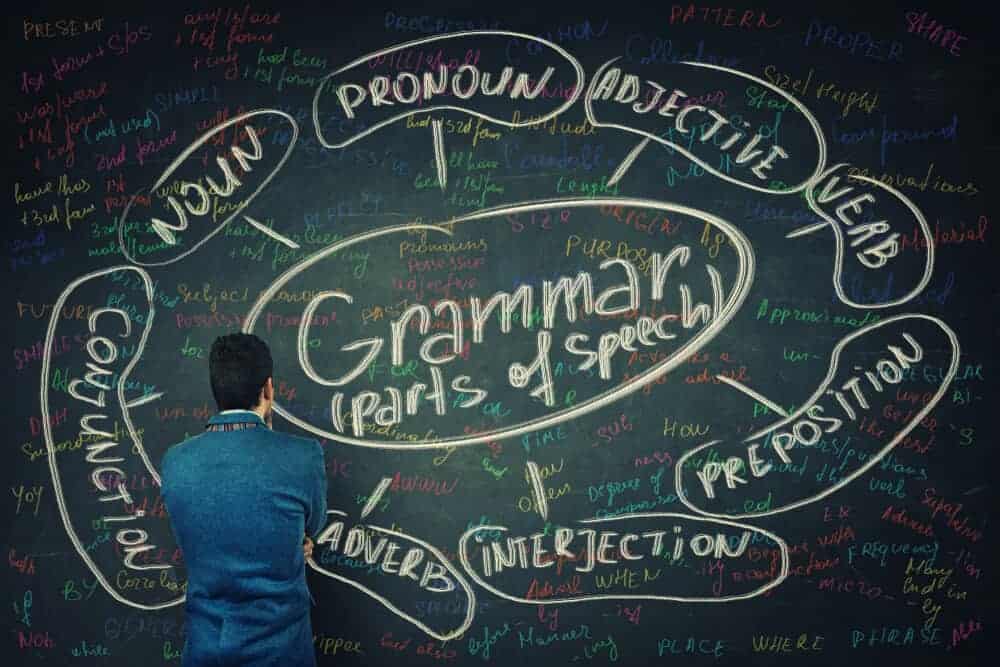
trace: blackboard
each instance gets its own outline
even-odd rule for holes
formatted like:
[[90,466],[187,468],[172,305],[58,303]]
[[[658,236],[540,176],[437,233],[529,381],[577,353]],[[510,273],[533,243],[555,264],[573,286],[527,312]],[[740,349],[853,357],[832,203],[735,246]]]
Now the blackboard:
[[[976,5],[903,3],[610,6],[306,6],[256,3],[156,6],[23,5],[8,15],[11,183],[8,200],[6,313],[13,326],[9,415],[6,664],[176,664],[184,643],[185,566],[158,491],[158,463],[169,446],[199,432],[213,411],[206,354],[215,336],[244,329],[268,340],[275,357],[276,428],[319,439],[326,455],[331,512],[307,570],[319,664],[873,664],[884,659],[924,665],[984,664],[995,619],[994,449],[996,208],[990,178],[997,142],[990,16]],[[252,517],[231,509],[253,540]]]

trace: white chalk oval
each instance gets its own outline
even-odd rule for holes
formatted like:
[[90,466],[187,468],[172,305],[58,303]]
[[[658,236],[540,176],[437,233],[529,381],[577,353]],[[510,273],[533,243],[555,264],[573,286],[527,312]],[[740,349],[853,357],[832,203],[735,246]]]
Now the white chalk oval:
[[727,596],[695,597],[655,594],[599,594],[557,599],[546,598],[530,599],[510,595],[488,583],[472,568],[468,558],[467,549],[468,541],[478,532],[492,531],[507,532],[508,528],[501,526],[476,526],[464,532],[459,541],[458,553],[464,569],[472,580],[495,595],[509,601],[527,604],[550,605],[567,604],[603,600],[656,600],[682,602],[697,602],[718,603],[749,599],[763,594],[781,584],[788,576],[790,560],[787,544],[777,535],[764,529],[723,519],[712,518],[674,513],[652,513],[626,514],[611,518],[595,518],[578,521],[583,524],[603,524],[621,522],[636,519],[677,519],[725,526],[763,535],[778,545],[781,556],[781,567],[774,580],[747,593]]
[[[618,386],[571,407],[511,426],[467,436],[444,437],[432,441],[422,440],[405,443],[357,438],[318,427],[297,417],[276,401],[274,405],[275,412],[300,428],[319,437],[355,446],[389,449],[414,450],[479,444],[502,438],[509,438],[554,426],[617,401],[637,391],[672,370],[715,337],[739,310],[751,286],[754,273],[754,256],[749,241],[735,226],[711,214],[685,206],[660,201],[631,198],[589,198],[585,199],[552,199],[487,209],[449,220],[447,224],[456,224],[557,207],[568,208],[611,206],[628,206],[653,209],[690,216],[720,229],[730,241],[739,261],[738,274],[717,320],[705,327],[669,356]],[[262,292],[246,316],[243,331],[251,334],[265,306],[288,282],[317,262],[348,247],[383,236],[415,230],[423,230],[449,234],[445,228],[439,226],[410,224],[381,228],[344,239],[306,258],[280,275],[268,289]]]
[[[125,258],[136,265],[148,267],[153,266],[164,266],[180,260],[194,252],[210,239],[224,229],[229,222],[248,207],[251,202],[275,176],[290,156],[298,137],[298,125],[292,116],[285,112],[274,109],[257,109],[232,118],[212,128],[190,145],[168,165],[164,172],[149,188],[150,193],[161,186],[178,167],[215,135],[231,126],[259,116],[276,116],[288,122],[291,128],[291,136],[283,156],[250,194],[240,198],[241,202],[221,223],[212,223],[213,228],[206,235],[184,251],[171,259],[150,262],[140,261],[129,252],[125,236],[126,225],[129,214],[135,201],[135,195],[131,198],[120,216],[118,230],[119,244]],[[247,172],[241,172],[242,180],[247,180]]]
[[[440,565],[455,578],[466,598],[466,612],[461,622],[454,628],[434,629],[401,609],[389,599],[348,577],[331,571],[316,563],[312,557],[307,562],[314,570],[326,576],[351,586],[380,603],[391,612],[409,622],[430,636],[440,641],[447,641],[461,636],[470,627],[474,617],[476,608],[475,592],[464,577],[437,548],[425,541],[406,534],[376,526],[366,525],[365,528],[417,545],[432,554]],[[328,514],[346,517],[346,513],[335,510],[328,510]]]
[[[523,33],[507,31],[468,31],[436,35],[419,39],[396,45],[364,55],[323,77],[317,87],[312,106],[312,117],[318,140],[325,148],[336,149],[343,148],[364,137],[408,116],[446,110],[462,112],[510,128],[521,127],[546,121],[562,113],[572,106],[582,93],[585,76],[582,66],[571,54],[556,44],[536,36]],[[342,142],[337,143],[328,141],[322,132],[319,114],[319,106],[321,97],[328,80],[374,58],[429,43],[462,38],[481,39],[493,36],[507,38],[519,38],[538,43],[552,50],[572,66],[577,78],[572,95],[551,112],[540,116],[531,117],[519,122],[512,122],[460,106],[449,104],[439,104],[418,107],[395,115],[371,126]]]
[[63,306],[79,286],[119,271],[134,271],[142,281],[143,292],[148,304],[149,312],[134,355],[121,372],[114,395],[127,423],[127,428],[134,445],[128,451],[136,451],[145,466],[159,484],[159,478],[142,445],[128,417],[128,405],[124,393],[127,379],[140,359],[152,326],[154,311],[154,300],[153,282],[144,270],[130,265],[120,265],[91,272],[74,280],[67,286],[54,304],[45,339],[41,373],[40,408],[48,463],[53,485],[53,489],[62,522],[73,547],[105,591],[117,602],[137,609],[150,610],[164,609],[182,603],[186,595],[169,594],[166,600],[154,603],[140,602],[127,597],[114,587],[84,545],[74,526],[70,510],[71,504],[64,496],[58,463],[59,455],[55,448],[50,417],[49,395],[51,360],[49,351],[56,334]]
[[864,309],[886,308],[903,304],[914,298],[922,292],[931,279],[934,263],[934,244],[933,235],[927,222],[921,211],[910,199],[894,188],[874,178],[858,175],[848,177],[882,189],[904,204],[914,217],[926,242],[926,255],[921,278],[911,290],[899,298],[883,303],[859,303],[852,300],[843,288],[842,277],[844,261],[844,236],[839,223],[824,212],[817,202],[814,188],[839,168],[848,166],[845,162],[826,169],[806,190],[806,196],[810,209],[826,221],[833,230],[835,238],[835,254],[833,274],[833,285],[839,299],[845,304],[855,308]]
[[709,163],[696,156],[681,145],[667,140],[654,134],[625,125],[614,123],[604,123],[597,120],[593,112],[591,96],[595,85],[600,81],[602,72],[618,59],[616,58],[602,65],[592,77],[584,101],[585,113],[588,120],[593,126],[614,128],[638,135],[675,150],[716,177],[737,185],[767,194],[791,194],[802,190],[818,179],[825,167],[827,150],[824,135],[818,122],[805,106],[793,96],[766,81],[752,75],[722,66],[699,62],[681,61],[675,65],[685,65],[723,72],[752,82],[785,99],[799,111],[808,122],[817,142],[817,154],[815,166],[809,176],[793,186],[777,190],[764,187],[738,179],[718,170]]
[[[833,349],[827,374],[813,394],[803,402],[798,410],[777,422],[757,431],[737,444],[741,445],[798,420],[826,391],[836,374],[840,354],[847,344],[872,331],[893,323],[906,320],[924,320],[933,323],[944,333],[950,345],[951,358],[947,371],[933,397],[898,432],[886,445],[869,456],[863,464],[821,492],[766,511],[735,513],[709,512],[694,505],[684,492],[683,475],[685,468],[684,463],[699,452],[723,441],[713,441],[700,445],[681,456],[675,464],[675,492],[681,502],[689,509],[703,516],[730,519],[745,519],[780,514],[809,504],[825,498],[849,484],[872,468],[880,461],[929,414],[944,395],[957,371],[961,353],[957,336],[951,328],[938,318],[922,314],[900,314],[865,326],[841,339]],[[756,493],[766,489],[766,484],[759,484],[753,487]],[[692,468],[689,476],[694,477],[695,473]]]

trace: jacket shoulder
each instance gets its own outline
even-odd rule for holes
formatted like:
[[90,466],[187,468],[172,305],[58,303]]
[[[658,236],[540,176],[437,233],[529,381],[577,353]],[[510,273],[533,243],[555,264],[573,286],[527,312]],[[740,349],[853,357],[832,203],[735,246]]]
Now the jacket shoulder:
[[171,462],[175,462],[178,457],[182,457],[191,449],[195,442],[202,438],[204,434],[199,434],[169,446],[164,453],[161,465],[165,469]]
[[277,431],[271,431],[272,435],[281,441],[283,445],[288,446],[297,452],[301,452],[306,455],[319,453],[318,454],[322,455],[322,449],[319,442],[313,438],[299,436]]

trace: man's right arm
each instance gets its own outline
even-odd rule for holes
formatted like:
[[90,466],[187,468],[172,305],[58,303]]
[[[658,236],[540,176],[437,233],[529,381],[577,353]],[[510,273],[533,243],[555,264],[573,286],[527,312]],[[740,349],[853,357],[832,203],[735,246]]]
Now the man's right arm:
[[327,511],[327,479],[323,449],[317,441],[313,441],[314,452],[310,455],[309,485],[310,502],[306,520],[306,536],[314,536],[324,527]]

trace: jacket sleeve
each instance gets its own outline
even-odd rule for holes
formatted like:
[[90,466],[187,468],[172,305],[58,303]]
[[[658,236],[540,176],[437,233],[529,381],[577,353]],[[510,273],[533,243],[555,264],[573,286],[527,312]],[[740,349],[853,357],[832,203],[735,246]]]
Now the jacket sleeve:
[[310,486],[309,491],[310,502],[306,518],[306,535],[315,536],[325,525],[327,510],[327,479],[323,449],[318,442],[313,441],[314,450],[310,458],[310,468],[308,477]]

